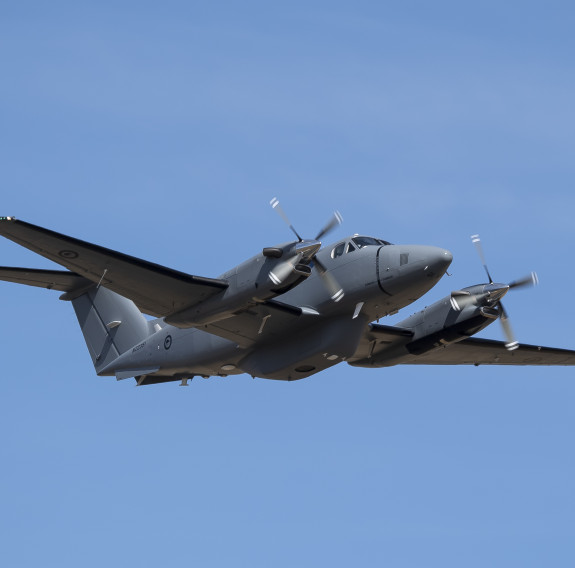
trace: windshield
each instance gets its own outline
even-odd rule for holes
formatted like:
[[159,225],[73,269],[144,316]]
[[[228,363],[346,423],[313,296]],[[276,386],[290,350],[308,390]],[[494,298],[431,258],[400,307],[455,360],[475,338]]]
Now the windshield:
[[351,240],[356,244],[358,248],[362,248],[365,246],[374,245],[379,246],[392,244],[388,242],[378,239],[371,237],[358,236]]

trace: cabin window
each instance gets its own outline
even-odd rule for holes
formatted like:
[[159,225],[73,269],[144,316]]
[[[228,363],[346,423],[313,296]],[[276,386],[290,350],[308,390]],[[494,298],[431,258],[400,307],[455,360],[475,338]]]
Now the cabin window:
[[344,243],[340,243],[334,247],[331,254],[332,258],[336,258],[343,255],[344,254],[345,246],[345,241]]

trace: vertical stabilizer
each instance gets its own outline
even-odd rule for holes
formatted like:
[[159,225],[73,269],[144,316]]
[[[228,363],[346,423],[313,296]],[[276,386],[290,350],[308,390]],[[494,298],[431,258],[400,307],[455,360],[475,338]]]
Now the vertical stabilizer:
[[132,301],[118,294],[103,287],[94,286],[83,294],[72,300],[73,306],[95,367],[97,372],[106,366],[123,353],[136,345],[148,337],[149,331],[147,320]]

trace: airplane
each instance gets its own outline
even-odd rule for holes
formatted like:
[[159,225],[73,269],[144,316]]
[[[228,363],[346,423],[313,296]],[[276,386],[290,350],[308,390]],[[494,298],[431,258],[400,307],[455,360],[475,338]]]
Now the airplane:
[[[472,237],[489,281],[458,290],[394,325],[379,324],[380,319],[396,314],[431,290],[445,274],[453,258],[447,249],[424,245],[396,245],[379,238],[354,234],[323,248],[320,240],[343,222],[337,211],[314,239],[301,238],[275,197],[270,203],[294,233],[296,240],[265,248],[261,252],[215,279],[192,275],[93,244],[10,217],[0,217],[0,235],[61,265],[67,270],[52,270],[0,267],[0,280],[60,291],[60,299],[72,303],[97,375],[123,379],[134,378],[137,386],[177,381],[184,387],[193,377],[229,376],[247,373],[255,378],[290,381],[303,379],[343,362],[355,367],[376,368],[404,365],[575,365],[575,351],[517,343],[501,300],[509,290],[537,284],[535,273],[508,284],[496,283],[489,272],[478,235]],[[506,340],[500,341],[472,337],[498,319],[502,324]]]

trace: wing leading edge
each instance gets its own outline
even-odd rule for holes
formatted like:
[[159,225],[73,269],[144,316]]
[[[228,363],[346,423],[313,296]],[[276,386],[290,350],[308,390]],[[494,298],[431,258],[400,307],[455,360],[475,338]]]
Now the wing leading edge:
[[[163,317],[196,304],[226,289],[228,285],[227,281],[194,276],[109,249],[71,237],[9,217],[0,217],[0,235],[61,265],[73,272],[74,276],[64,276],[60,274],[58,278],[66,280],[67,285],[73,280],[81,277],[95,283],[100,283],[117,293],[132,300],[141,311],[157,317]],[[36,271],[23,269],[39,280],[40,284],[34,284],[30,281],[21,283],[46,287],[46,279],[50,280],[51,275],[41,275]],[[22,275],[6,273],[6,270],[18,271],[18,269],[5,269],[1,279],[17,282]]]

